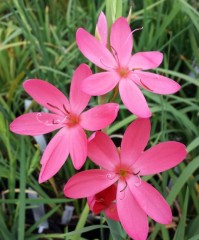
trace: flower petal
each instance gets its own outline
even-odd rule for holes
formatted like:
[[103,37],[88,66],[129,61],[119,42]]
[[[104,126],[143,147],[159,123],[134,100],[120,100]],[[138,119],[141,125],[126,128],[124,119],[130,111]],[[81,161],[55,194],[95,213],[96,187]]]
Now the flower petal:
[[75,198],[82,198],[91,196],[96,194],[96,193],[101,191],[105,189],[110,186],[118,180],[117,176],[110,178],[110,171],[99,169],[95,169],[93,170],[88,170],[80,172],[71,177],[66,184],[64,188],[64,193],[66,197]]
[[71,159],[75,168],[75,169],[79,170],[82,167],[86,160],[87,154],[87,138],[85,133],[83,129],[79,126],[75,126],[68,129],[70,136],[70,151]]
[[91,160],[96,164],[103,168],[110,170],[115,170],[115,166],[119,166],[120,165],[120,161],[118,152],[115,146],[109,136],[102,132],[97,132],[93,134],[92,134],[90,138],[89,137],[88,150],[88,155]]
[[148,72],[135,71],[136,75],[139,77],[141,84],[142,87],[149,91],[153,92],[157,94],[171,94],[175,93],[180,90],[181,86],[178,83],[171,79],[160,75]]
[[23,86],[26,91],[35,101],[51,111],[60,115],[65,115],[65,109],[69,110],[70,112],[70,108],[68,100],[63,93],[51,84],[45,81],[37,79],[29,79],[31,80],[26,80],[23,84]]
[[60,128],[64,126],[62,122],[63,122],[64,118],[63,117],[56,114],[47,113],[43,112],[37,112],[33,113],[30,113],[24,114],[15,119],[10,125],[10,130],[15,133],[23,135],[29,135],[34,136],[48,133]]
[[134,198],[128,186],[124,189],[124,182],[119,182],[118,186],[117,197],[117,209],[119,217],[119,218],[124,229],[130,237],[136,240],[145,240],[147,239],[148,229],[148,223],[147,216],[144,212],[140,207],[137,202]]
[[121,145],[121,152],[120,150],[121,159],[122,163],[124,163],[128,166],[132,166],[132,165],[140,156],[147,144],[150,136],[150,131],[151,127],[149,119],[137,119],[129,125],[124,134]]
[[110,51],[103,45],[94,37],[89,33],[82,28],[80,28],[77,30],[76,37],[76,42],[80,51],[84,54],[83,55],[96,65],[101,68],[107,70],[109,70],[115,67],[116,67],[116,62]]
[[103,72],[94,74],[84,80],[82,84],[82,90],[88,94],[95,96],[102,95],[107,93],[110,91],[116,86],[120,79],[120,76],[116,73],[112,71],[110,72]]
[[120,66],[122,67],[126,67],[127,63],[128,63],[131,56],[133,41],[131,30],[127,21],[124,17],[121,17],[115,21],[111,28],[110,39],[110,44],[112,49],[111,49]]
[[82,91],[81,86],[83,80],[91,75],[92,75],[92,73],[89,67],[85,64],[81,64],[75,71],[73,75],[70,90],[70,100],[71,110],[73,113],[80,114],[84,109],[87,105],[90,99],[90,95],[89,95]]
[[98,19],[96,26],[96,34],[95,32],[96,37],[99,41],[101,43],[105,46],[107,46],[108,32],[108,28],[105,14],[102,12],[101,12]]
[[160,52],[154,51],[150,51],[152,52],[139,52],[130,57],[131,58],[129,62],[129,69],[136,69],[145,70],[157,68],[161,63],[163,59],[163,54]]
[[146,101],[142,93],[139,88],[138,88],[134,82],[128,79],[122,79],[119,84],[119,89],[121,98],[124,104],[127,108],[130,111],[139,117],[144,118],[149,118],[151,115],[150,109],[149,109]]
[[109,207],[104,210],[106,216],[111,219],[115,221],[120,221],[118,214],[117,209],[116,203],[111,203]]
[[186,150],[185,146],[181,143],[180,143],[173,141],[167,141],[169,142],[164,142],[152,147],[143,153],[137,161],[135,162],[134,166],[139,172],[140,170],[140,175],[149,175],[158,173],[169,169],[179,164],[186,156]]
[[94,131],[102,129],[106,127],[112,123],[115,119],[117,116],[119,109],[119,105],[115,103],[106,103],[108,104],[103,104],[95,107],[81,114],[81,121],[80,123],[83,128],[90,131]]
[[140,206],[147,215],[156,221],[162,224],[167,224],[171,223],[172,219],[172,213],[170,208],[168,204],[164,198],[162,196],[156,189],[146,182],[142,180],[141,184],[139,186],[135,186],[133,182],[130,180],[134,178],[130,178],[128,181],[128,185],[134,197]]
[[45,150],[41,160],[42,167],[41,170],[39,177],[39,183],[45,182],[46,181],[57,173],[67,159],[69,152],[69,144],[67,144],[68,138],[68,132],[66,128],[62,128],[52,139]]

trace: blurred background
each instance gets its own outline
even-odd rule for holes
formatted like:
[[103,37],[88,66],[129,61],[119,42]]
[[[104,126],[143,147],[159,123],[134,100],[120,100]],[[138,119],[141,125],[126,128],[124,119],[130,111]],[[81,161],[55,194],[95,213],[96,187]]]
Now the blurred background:
[[[89,64],[94,71],[95,67],[85,59],[76,46],[75,39],[76,30],[81,26],[94,35],[97,17],[101,11],[105,11],[106,1],[96,0],[10,0],[0,2],[0,240],[25,239],[29,240],[38,239],[128,239],[124,234],[118,235],[110,234],[106,219],[102,216],[95,216],[84,212],[85,200],[73,200],[64,198],[63,187],[66,182],[75,172],[69,159],[55,177],[40,185],[38,183],[38,177],[41,166],[39,162],[42,152],[53,135],[49,134],[35,138],[13,134],[9,130],[9,125],[14,118],[26,112],[41,110],[40,106],[33,101],[23,90],[22,84],[26,79],[37,78],[49,81],[67,95],[69,91],[71,77],[76,67],[83,62]],[[152,176],[146,178],[151,184],[157,188],[170,204],[173,212],[173,222],[169,225],[164,226],[150,220],[150,230],[148,239],[153,240],[157,239],[194,240],[199,240],[199,115],[199,0],[137,0],[131,1],[123,0],[122,16],[127,16],[131,6],[130,23],[132,29],[143,27],[143,30],[134,33],[134,47],[133,52],[158,50],[164,53],[164,61],[155,72],[169,77],[178,82],[182,87],[181,91],[174,95],[162,96],[144,92],[153,115],[151,119],[152,123],[152,129],[149,147],[162,141],[175,140],[184,143],[187,147],[187,158],[179,166],[160,175]],[[119,117],[108,129],[109,135],[122,134],[130,122],[136,118],[121,105]],[[84,170],[95,166],[89,160],[85,163]],[[90,104],[95,106],[98,102],[94,97]],[[113,227],[115,222],[111,222]]]

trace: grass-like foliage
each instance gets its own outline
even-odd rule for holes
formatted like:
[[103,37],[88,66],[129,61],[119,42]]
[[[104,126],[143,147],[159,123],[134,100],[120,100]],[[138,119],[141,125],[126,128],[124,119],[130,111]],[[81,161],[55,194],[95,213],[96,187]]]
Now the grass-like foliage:
[[[68,96],[71,77],[76,67],[83,62],[88,64],[88,62],[79,51],[75,42],[75,34],[78,27],[82,27],[94,34],[96,21],[100,12],[105,10],[105,2],[88,0],[34,0],[36,1],[10,0],[0,2],[0,236],[0,240],[65,239],[127,239],[119,225],[101,216],[93,219],[87,218],[89,211],[85,205],[85,201],[66,199],[63,193],[63,186],[75,172],[70,160],[66,162],[59,173],[48,181],[40,185],[37,180],[41,166],[39,162],[42,153],[39,145],[32,137],[16,135],[9,131],[9,124],[16,117],[28,111],[40,110],[39,105],[32,101],[29,107],[25,109],[25,100],[30,99],[23,89],[22,84],[25,79],[37,78],[49,81]],[[161,0],[129,1],[125,0],[123,4],[123,16],[127,16],[131,5],[132,11],[130,16],[132,29],[143,27],[143,30],[134,33],[134,52],[158,50],[164,53],[164,62],[156,71],[177,81],[182,87],[178,94],[163,96],[144,92],[152,112],[152,130],[148,148],[162,141],[174,140],[184,143],[187,147],[187,157],[180,165],[160,175],[152,176],[145,178],[166,198],[172,209],[174,219],[170,225],[162,225],[150,220],[149,240],[157,239],[194,240],[199,239],[199,138],[199,6],[198,0]],[[107,130],[108,134],[117,136],[124,133],[125,129],[135,118],[121,103],[119,117]],[[62,226],[61,219],[66,205],[75,207],[74,214],[70,223]],[[46,212],[40,220],[35,221],[32,210],[42,203]],[[38,227],[46,219],[50,226],[42,234],[38,234]],[[84,169],[92,168],[94,164],[87,160]],[[37,199],[29,198],[32,192],[38,193]],[[96,105],[97,101],[94,97],[90,105]],[[46,136],[47,143],[52,135],[50,134]],[[90,64],[93,71],[96,67]],[[117,227],[117,232],[112,230]]]

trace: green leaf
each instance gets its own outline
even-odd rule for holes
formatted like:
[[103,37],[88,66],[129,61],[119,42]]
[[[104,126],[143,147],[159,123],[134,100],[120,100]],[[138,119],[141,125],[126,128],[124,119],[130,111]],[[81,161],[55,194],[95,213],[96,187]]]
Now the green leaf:
[[185,237],[185,230],[186,226],[187,210],[188,206],[189,194],[189,189],[187,188],[185,197],[183,209],[181,218],[179,224],[177,228],[174,236],[174,240],[180,240],[178,239],[183,240]]

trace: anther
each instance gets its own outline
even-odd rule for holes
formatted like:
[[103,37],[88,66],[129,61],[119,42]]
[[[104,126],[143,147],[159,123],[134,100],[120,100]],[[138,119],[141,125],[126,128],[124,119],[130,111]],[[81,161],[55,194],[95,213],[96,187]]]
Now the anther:
[[53,108],[61,112],[65,115],[66,113],[56,106],[53,105],[47,102],[47,106],[48,105]]
[[140,169],[137,173],[133,173],[133,175],[138,175],[140,173]]
[[63,107],[66,113],[69,114],[69,113],[64,104],[63,103]]
[[117,51],[115,49],[113,46],[110,46],[111,50],[116,61],[119,66],[120,66],[120,64]]
[[127,188],[127,182],[125,180],[125,185],[123,189],[119,191],[122,192]]

